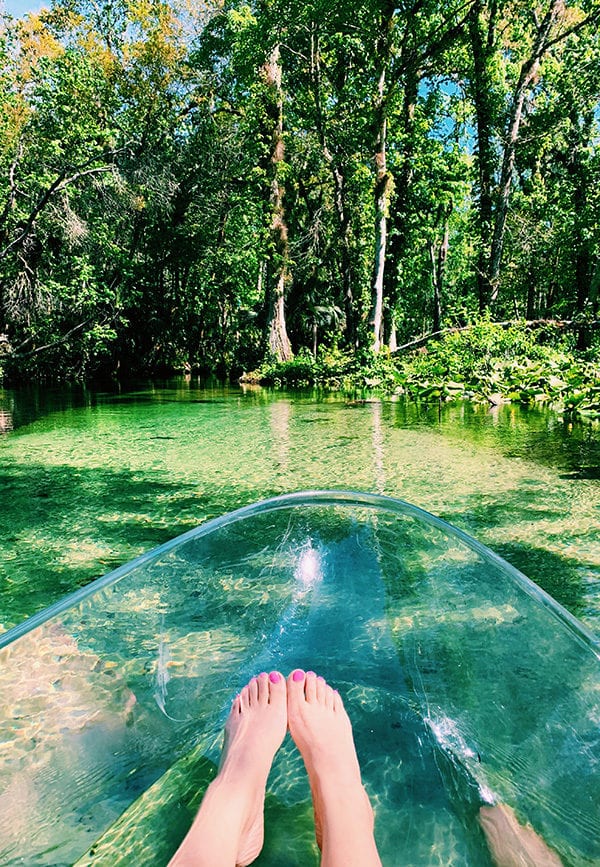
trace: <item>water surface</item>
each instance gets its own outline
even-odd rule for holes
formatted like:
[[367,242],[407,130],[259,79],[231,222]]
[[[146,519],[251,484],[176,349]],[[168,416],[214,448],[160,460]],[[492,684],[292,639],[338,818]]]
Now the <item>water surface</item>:
[[[492,867],[478,816],[483,805],[504,804],[535,829],[570,867],[584,867],[600,860],[598,719],[600,714],[598,641],[536,587],[482,547],[427,514],[389,499],[337,493],[279,498],[207,524],[145,557],[78,597],[77,602],[0,651],[0,863],[88,867],[164,867],[192,821],[201,794],[216,771],[223,723],[235,693],[257,671],[315,668],[341,691],[351,719],[364,782],[376,812],[375,833],[383,865]],[[277,755],[266,792],[266,845],[257,862],[265,867],[307,867],[318,864],[308,783],[299,753],[288,737]]]
[[512,405],[492,408],[468,403],[423,407],[399,401],[349,399],[341,394],[273,392],[258,388],[203,388],[193,380],[183,379],[115,391],[73,388],[0,392],[0,623],[5,629],[68,592],[152,547],[214,516],[273,494],[309,488],[346,488],[384,493],[413,502],[473,534],[536,581],[589,626],[600,633],[600,451],[597,428],[568,423],[549,410],[524,410]]

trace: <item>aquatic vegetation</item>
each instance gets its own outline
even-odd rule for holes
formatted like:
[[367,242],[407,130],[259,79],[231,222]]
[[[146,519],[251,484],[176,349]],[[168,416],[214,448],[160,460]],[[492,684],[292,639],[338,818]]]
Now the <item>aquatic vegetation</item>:
[[410,351],[394,353],[381,351],[377,354],[364,353],[360,358],[339,351],[325,353],[315,358],[307,352],[288,362],[280,364],[270,363],[255,373],[255,380],[274,385],[302,385],[315,384],[348,389],[372,389],[388,394],[403,394],[422,401],[468,398],[492,403],[513,402],[524,404],[549,402],[561,412],[600,420],[600,349],[577,354],[563,333],[553,326],[532,330],[526,323],[516,322],[506,326],[484,318],[473,323],[470,327],[451,331],[438,340],[430,340],[424,345]]
[[600,359],[576,354],[562,336],[557,342],[555,334],[547,330],[532,331],[523,323],[512,324],[507,328],[485,320],[464,331],[457,331],[436,342],[430,342],[425,350],[417,350],[400,362],[403,383],[406,393],[419,398],[438,397],[442,399],[464,396],[487,399],[494,403],[514,401],[526,404],[537,402],[551,402],[563,411],[600,419]]

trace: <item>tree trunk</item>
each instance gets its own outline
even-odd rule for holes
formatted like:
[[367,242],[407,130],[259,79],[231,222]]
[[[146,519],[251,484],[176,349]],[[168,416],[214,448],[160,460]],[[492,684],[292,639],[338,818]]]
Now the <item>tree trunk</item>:
[[279,276],[271,297],[269,333],[269,347],[272,354],[278,362],[289,361],[293,356],[286,329],[284,297],[285,288],[284,284],[285,280],[285,273],[281,270]]
[[577,110],[571,111],[571,150],[568,168],[573,185],[572,200],[574,220],[574,266],[576,299],[576,311],[582,321],[577,338],[577,349],[582,350],[588,349],[591,341],[591,332],[585,320],[591,311],[591,291],[593,279],[593,257],[586,231],[587,227],[589,206],[588,197],[589,182],[585,162],[585,154],[589,147],[594,120],[594,109],[588,109],[582,118]]
[[600,286],[600,263],[598,263],[594,270],[590,284],[589,303],[591,307],[593,318],[596,319],[598,311],[598,302]]
[[533,259],[531,257],[527,275],[527,289],[526,312],[525,318],[528,320],[532,320],[535,316],[536,312],[536,283],[534,265]]
[[331,172],[334,186],[334,204],[337,217],[340,255],[340,269],[342,281],[343,304],[345,313],[345,325],[348,341],[352,346],[357,346],[357,331],[356,312],[354,306],[351,251],[350,246],[350,210],[346,205],[346,181],[342,161],[332,153],[329,147],[322,104],[320,55],[319,38],[316,25],[313,21],[311,36],[311,57],[310,61],[312,89],[315,106],[316,127],[324,157]]
[[397,175],[397,182],[395,186],[395,194],[390,207],[390,220],[393,226],[393,233],[389,234],[388,248],[384,290],[392,309],[389,316],[390,326],[388,344],[390,351],[394,353],[397,337],[394,321],[394,312],[398,299],[398,268],[408,247],[408,230],[411,198],[410,194],[414,175],[413,161],[415,142],[414,134],[415,112],[422,72],[413,66],[406,71],[402,109],[402,129],[400,139],[402,143],[401,167]]
[[382,343],[385,265],[390,198],[392,189],[392,178],[387,168],[387,108],[386,79],[391,53],[395,6],[387,3],[382,19],[377,48],[379,62],[379,70],[375,106],[376,132],[375,157],[376,176],[375,193],[375,243],[374,272],[372,292],[372,309],[370,321],[372,332],[372,349],[376,354],[381,349]]
[[272,254],[272,266],[270,278],[267,282],[268,306],[268,345],[273,356],[279,362],[291,360],[292,352],[285,323],[285,291],[289,276],[289,256],[288,229],[285,221],[284,202],[284,188],[281,181],[281,171],[284,158],[283,119],[283,100],[280,59],[280,47],[277,43],[271,50],[262,70],[262,76],[267,88],[266,110],[272,126],[270,159],[268,166],[268,174],[270,182],[270,243]]
[[[388,196],[389,180],[384,162],[378,165],[378,177],[376,191],[375,255],[374,276],[372,295],[372,316],[370,322],[372,329],[372,350],[377,353],[381,348],[383,336],[382,332],[383,314],[385,261],[387,238]],[[385,152],[381,151],[381,158],[385,161]]]
[[441,329],[442,307],[442,297],[447,256],[449,245],[449,231],[448,220],[449,212],[447,211],[445,215],[443,235],[442,239],[437,250],[434,241],[430,246],[430,256],[432,265],[433,301],[433,322],[432,331],[437,332]]

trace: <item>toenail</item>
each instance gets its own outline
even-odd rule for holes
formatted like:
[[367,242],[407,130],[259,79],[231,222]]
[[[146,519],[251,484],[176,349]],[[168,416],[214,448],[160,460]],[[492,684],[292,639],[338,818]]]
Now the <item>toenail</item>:
[[267,675],[267,673],[265,672],[261,672],[259,676],[260,677],[266,677]]
[[281,678],[278,672],[272,671],[269,676],[270,681],[275,684],[279,682]]
[[303,680],[305,675],[303,670],[298,669],[296,670],[295,670],[292,677],[293,681],[298,682],[302,680]]
[[326,679],[322,676],[318,676],[317,679],[318,680],[324,682],[325,680]]
[[316,676],[316,673],[313,671],[311,670],[306,673],[308,677],[309,676]]

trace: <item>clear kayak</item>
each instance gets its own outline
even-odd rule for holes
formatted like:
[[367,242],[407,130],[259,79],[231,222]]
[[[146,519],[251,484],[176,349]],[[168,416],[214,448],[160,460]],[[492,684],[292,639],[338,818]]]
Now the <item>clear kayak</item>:
[[[328,491],[291,494],[248,506],[198,527],[93,582],[0,637],[0,863],[4,865],[165,865],[188,829],[205,788],[216,772],[223,724],[233,697],[254,673],[275,668],[286,674],[295,667],[316,670],[341,692],[352,722],[364,781],[375,809],[377,842],[384,865],[490,865],[492,861],[478,817],[482,805],[505,804],[524,827],[530,826],[566,866],[600,864],[600,646],[597,638],[531,581],[476,541],[436,517],[397,499],[351,492]],[[265,811],[266,843],[257,865],[318,865],[309,788],[300,756],[288,736],[276,758],[269,781]]]

